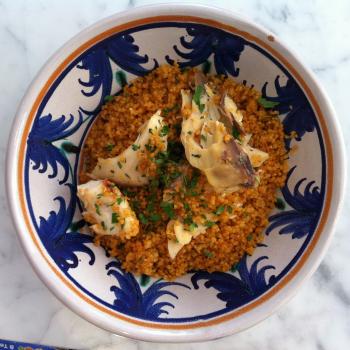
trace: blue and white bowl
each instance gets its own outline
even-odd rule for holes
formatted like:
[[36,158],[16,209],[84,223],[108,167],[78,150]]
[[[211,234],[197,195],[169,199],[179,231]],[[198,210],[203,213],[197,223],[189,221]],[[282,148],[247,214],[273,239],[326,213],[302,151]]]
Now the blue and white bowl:
[[[267,317],[295,293],[303,281],[312,274],[320,262],[330,241],[344,192],[345,162],[343,141],[333,108],[314,76],[280,41],[275,35],[237,15],[209,7],[181,5],[158,5],[128,11],[103,20],[74,37],[49,60],[30,87],[18,110],[9,143],[7,165],[7,189],[12,213],[21,242],[32,265],[47,286],[70,308],[91,322],[112,332],[135,338],[156,341],[203,341],[234,333],[252,325]],[[287,147],[296,149],[289,157],[290,168],[285,186],[281,189],[263,242],[251,256],[243,258],[236,268],[224,273],[194,272],[182,277],[171,283],[124,272],[117,261],[106,256],[104,250],[93,245],[91,237],[84,230],[80,207],[75,194],[80,153],[85,138],[106,96],[117,93],[123,85],[165,63],[179,62],[180,66],[201,66],[212,73],[226,74],[259,90],[269,100],[279,103],[276,108],[280,113],[286,134],[295,131],[299,137],[285,142]]]

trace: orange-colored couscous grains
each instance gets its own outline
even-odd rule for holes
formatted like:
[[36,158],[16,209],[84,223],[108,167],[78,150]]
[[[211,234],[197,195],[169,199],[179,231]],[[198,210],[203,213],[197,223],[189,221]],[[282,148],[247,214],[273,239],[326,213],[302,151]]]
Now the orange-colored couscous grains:
[[[173,279],[191,270],[226,271],[239,261],[245,253],[252,254],[256,245],[263,240],[263,231],[268,223],[268,216],[274,205],[277,189],[284,185],[287,169],[286,152],[282,125],[275,112],[267,110],[258,104],[260,94],[255,90],[223,76],[212,76],[208,79],[219,92],[226,92],[236,103],[243,114],[243,125],[246,132],[252,134],[251,145],[268,153],[269,157],[259,169],[260,184],[255,188],[249,188],[224,196],[214,193],[204,196],[174,197],[174,208],[179,215],[186,215],[186,210],[190,210],[194,218],[204,211],[215,211],[218,207],[232,208],[230,214],[225,210],[219,214],[217,222],[181,249],[174,260],[169,257],[167,245],[166,226],[169,220],[159,206],[163,197],[163,190],[150,186],[122,189],[127,195],[132,206],[136,205],[140,213],[147,211],[151,194],[155,205],[154,211],[160,214],[155,225],[141,225],[141,231],[136,237],[124,242],[113,236],[95,236],[95,243],[104,247],[110,255],[119,258],[124,269],[135,273],[161,277],[167,279]],[[166,65],[158,68],[146,76],[133,81],[131,85],[125,87],[122,93],[103,106],[86,140],[83,152],[83,165],[80,175],[80,181],[85,182],[89,180],[86,174],[93,169],[99,157],[104,158],[116,156],[132,144],[138,135],[138,130],[157,110],[162,109],[165,122],[169,125],[168,140],[179,141],[178,130],[182,119],[180,115],[181,97],[181,89],[187,89],[193,85],[194,69],[181,71],[179,67]],[[197,186],[205,185],[206,179],[201,175]]]

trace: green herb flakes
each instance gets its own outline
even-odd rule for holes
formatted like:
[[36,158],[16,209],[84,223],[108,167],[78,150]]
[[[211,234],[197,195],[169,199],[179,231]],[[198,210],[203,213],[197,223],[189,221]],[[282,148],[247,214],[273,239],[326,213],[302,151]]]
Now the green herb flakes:
[[169,127],[168,125],[164,125],[161,129],[159,133],[159,134],[161,137],[166,136],[169,132]]
[[237,271],[239,264],[239,262],[234,263],[231,267],[230,270],[230,271],[234,273],[235,272]]
[[225,208],[225,206],[223,205],[219,205],[221,206],[218,206],[214,212],[214,214],[219,215],[220,215],[224,212]]
[[105,150],[109,152],[111,152],[115,146],[114,144],[108,144],[105,146]]
[[235,127],[233,125],[232,130],[232,135],[234,138],[239,140],[240,138],[240,134],[239,130]]
[[95,209],[97,214],[100,215],[101,215],[100,209],[99,205],[95,203]]
[[138,217],[141,223],[145,225],[148,223],[148,219],[146,217],[143,213],[140,213]]
[[209,251],[205,249],[204,251],[203,249],[203,255],[207,257],[208,258],[213,258],[214,254],[214,253]]
[[122,169],[122,165],[120,161],[118,161],[117,164],[120,169]]
[[175,104],[175,105],[169,108],[167,107],[162,110],[162,112],[163,116],[167,116],[170,112],[174,112],[175,113],[179,111],[180,110],[180,106],[179,104]]
[[189,225],[191,225],[193,222],[192,216],[190,215],[189,215],[185,218],[184,219],[184,224]]
[[132,145],[132,150],[135,151],[139,150],[140,148],[140,146],[135,144]]
[[153,153],[156,149],[157,148],[153,145],[147,144],[145,146],[146,150],[150,152],[151,153]]
[[113,100],[114,96],[110,95],[106,95],[104,98],[105,103],[106,102],[109,102]]
[[186,211],[190,211],[191,209],[188,203],[186,202],[183,203],[184,208]]
[[174,208],[174,204],[171,202],[164,202],[166,201],[162,202],[160,206],[169,218],[172,219],[175,217]]
[[206,220],[204,224],[207,228],[210,228],[215,225],[215,222],[208,220]]
[[266,109],[270,109],[275,107],[275,106],[279,105],[279,102],[276,102],[265,99],[267,98],[261,97],[260,97],[257,102],[263,107]]
[[122,88],[126,85],[127,85],[127,83],[126,74],[122,71],[120,70],[116,72],[115,75],[116,80],[119,86]]
[[116,201],[119,206],[121,203],[122,203],[123,199],[124,198],[118,197]]
[[277,198],[275,202],[275,207],[280,210],[285,210],[285,208],[286,206],[284,201],[282,200],[284,199],[278,198]]
[[198,225],[196,223],[192,222],[189,226],[189,229],[192,233],[195,229],[196,227],[197,229]]
[[144,274],[142,274],[140,279],[140,283],[142,287],[148,286],[147,285],[150,281],[152,279],[148,276]]
[[202,113],[204,111],[205,105],[200,102],[201,95],[203,94],[205,90],[203,85],[198,85],[195,90],[193,97],[193,101],[195,102],[198,107],[200,112]]
[[118,223],[118,214],[116,213],[112,213],[111,219],[111,223],[114,224]]
[[161,218],[162,217],[158,214],[156,213],[154,213],[149,216],[151,217],[149,217],[152,222],[156,222],[160,220]]

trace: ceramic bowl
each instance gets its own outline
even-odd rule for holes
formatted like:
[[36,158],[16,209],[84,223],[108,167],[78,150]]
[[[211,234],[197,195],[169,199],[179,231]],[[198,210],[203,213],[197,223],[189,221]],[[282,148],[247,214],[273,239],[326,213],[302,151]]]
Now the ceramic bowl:
[[[202,341],[220,337],[237,332],[264,319],[290,298],[318,266],[330,241],[344,191],[345,162],[343,141],[334,111],[327,97],[313,75],[275,35],[236,14],[206,6],[158,5],[135,9],[109,17],[83,31],[61,48],[44,66],[28,90],[18,110],[10,138],[7,163],[7,186],[12,215],[23,247],[34,269],[52,292],[70,308],[89,321],[112,332],[134,338],[153,341]],[[158,65],[176,61],[181,67],[198,66],[207,72],[225,74],[260,91],[265,98],[277,103],[286,134],[296,131],[298,138],[286,140],[286,147],[295,150],[290,153],[288,178],[284,187],[279,190],[276,206],[270,217],[263,244],[229,271],[216,273],[194,272],[170,282],[124,272],[117,261],[107,257],[103,249],[93,246],[91,237],[84,232],[81,210],[75,194],[80,153],[85,138],[106,96],[117,93],[124,85],[154,69]]]

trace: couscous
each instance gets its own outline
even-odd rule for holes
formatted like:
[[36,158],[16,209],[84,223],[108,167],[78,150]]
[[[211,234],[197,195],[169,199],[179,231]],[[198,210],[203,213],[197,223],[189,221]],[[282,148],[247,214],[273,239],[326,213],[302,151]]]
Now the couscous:
[[120,260],[125,271],[172,279],[192,270],[227,271],[239,261],[245,253],[252,254],[257,244],[263,240],[263,231],[268,223],[268,216],[276,201],[276,190],[284,185],[287,169],[283,127],[276,112],[264,107],[264,100],[257,91],[224,76],[205,76],[195,69],[181,69],[177,66],[164,65],[126,86],[120,94],[112,97],[103,107],[91,129],[84,145],[80,181],[78,194],[85,208],[84,218],[91,226],[96,244],[105,248],[110,255]]

